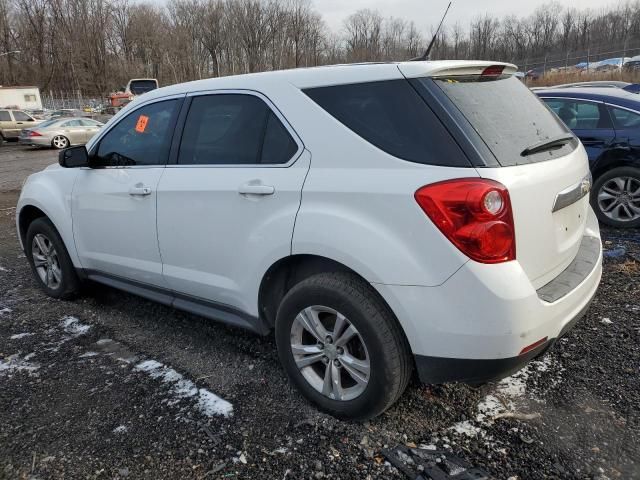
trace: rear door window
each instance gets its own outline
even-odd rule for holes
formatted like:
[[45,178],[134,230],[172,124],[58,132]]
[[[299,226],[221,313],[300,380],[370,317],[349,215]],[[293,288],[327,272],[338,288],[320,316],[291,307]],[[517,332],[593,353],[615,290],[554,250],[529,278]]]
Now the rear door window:
[[427,104],[406,80],[389,80],[383,81],[333,86],[308,89],[304,91],[310,98],[345,126],[371,144],[396,157],[416,163],[462,167],[471,165],[460,148]]
[[502,166],[509,166],[547,160],[568,154],[579,144],[576,140],[561,147],[526,156],[520,155],[527,148],[570,133],[569,129],[545,107],[544,103],[537,97],[519,80],[513,76],[504,76],[496,78],[485,78],[479,75],[426,78],[420,80],[426,87],[432,80],[466,119]]
[[577,130],[612,129],[608,111],[601,102],[583,101],[572,99],[563,99],[555,98],[553,99],[543,99],[547,104],[570,129]]
[[255,95],[243,94],[214,94],[194,97],[185,122],[178,158],[178,164],[205,165],[234,165],[283,164],[288,162],[298,150],[298,146],[281,122],[264,101]]
[[30,121],[31,119],[31,117],[23,112],[19,111],[13,111],[13,113],[15,121]]

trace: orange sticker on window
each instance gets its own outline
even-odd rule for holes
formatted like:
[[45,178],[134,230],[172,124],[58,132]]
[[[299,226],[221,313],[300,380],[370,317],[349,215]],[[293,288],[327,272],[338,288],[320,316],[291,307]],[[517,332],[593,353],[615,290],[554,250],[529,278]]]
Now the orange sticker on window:
[[140,115],[138,119],[135,127],[135,131],[139,133],[144,133],[148,123],[149,117],[148,117],[144,115]]

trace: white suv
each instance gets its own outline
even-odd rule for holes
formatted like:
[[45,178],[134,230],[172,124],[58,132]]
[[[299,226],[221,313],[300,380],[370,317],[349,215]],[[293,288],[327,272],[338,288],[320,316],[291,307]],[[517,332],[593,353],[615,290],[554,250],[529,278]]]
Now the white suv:
[[589,204],[590,176],[584,148],[554,114],[513,76],[514,65],[463,61],[414,62],[333,66],[211,79],[162,88],[145,94],[121,111],[85,146],[61,151],[60,164],[28,177],[16,209],[19,236],[38,283],[51,297],[66,298],[77,292],[83,279],[100,282],[171,306],[266,335],[274,330],[280,359],[291,380],[307,398],[338,417],[362,419],[378,415],[398,399],[415,369],[422,382],[482,382],[506,375],[547,350],[585,312],[601,278],[601,246],[598,225]]

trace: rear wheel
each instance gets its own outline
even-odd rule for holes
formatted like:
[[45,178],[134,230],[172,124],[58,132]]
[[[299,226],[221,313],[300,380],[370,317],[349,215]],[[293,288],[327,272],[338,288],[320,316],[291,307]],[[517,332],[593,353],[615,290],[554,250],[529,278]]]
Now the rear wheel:
[[406,388],[413,368],[409,348],[397,321],[370,285],[353,274],[343,273],[326,273],[312,276],[293,287],[282,301],[276,318],[276,339],[280,359],[289,377],[306,398],[313,402],[322,410],[340,418],[363,420],[380,414],[396,401]]
[[603,223],[615,227],[630,228],[640,226],[640,169],[633,167],[620,167],[611,170],[600,176],[595,182],[591,199],[592,205],[599,220]]
[[79,292],[80,283],[74,267],[62,240],[56,229],[48,219],[42,217],[34,220],[29,226],[25,240],[25,253],[31,266],[36,281],[42,290],[51,297],[65,299],[70,298]]
[[53,137],[52,142],[52,147],[56,148],[57,149],[63,149],[68,147],[70,143],[68,139],[65,136],[59,135]]

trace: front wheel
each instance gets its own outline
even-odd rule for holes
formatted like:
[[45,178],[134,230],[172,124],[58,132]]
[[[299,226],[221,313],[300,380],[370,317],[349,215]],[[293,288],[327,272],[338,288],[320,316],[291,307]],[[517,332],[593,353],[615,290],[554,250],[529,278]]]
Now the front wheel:
[[79,292],[80,282],[62,239],[53,225],[48,219],[42,217],[36,219],[29,225],[25,239],[25,253],[29,261],[36,281],[42,290],[48,295],[55,298],[67,299],[72,297]]
[[339,418],[363,420],[379,415],[399,398],[407,386],[412,370],[412,362],[407,342],[396,319],[369,284],[352,274],[339,272],[314,275],[294,286],[285,296],[278,310],[276,321],[276,340],[280,359],[290,379],[303,395],[322,410]]
[[57,135],[53,137],[52,142],[52,147],[56,148],[57,149],[64,149],[68,147],[69,147],[70,143],[68,139],[64,136],[60,135]]
[[603,223],[614,227],[631,228],[640,226],[640,169],[633,167],[618,167],[606,172],[595,181],[591,198],[591,202],[598,219]]

